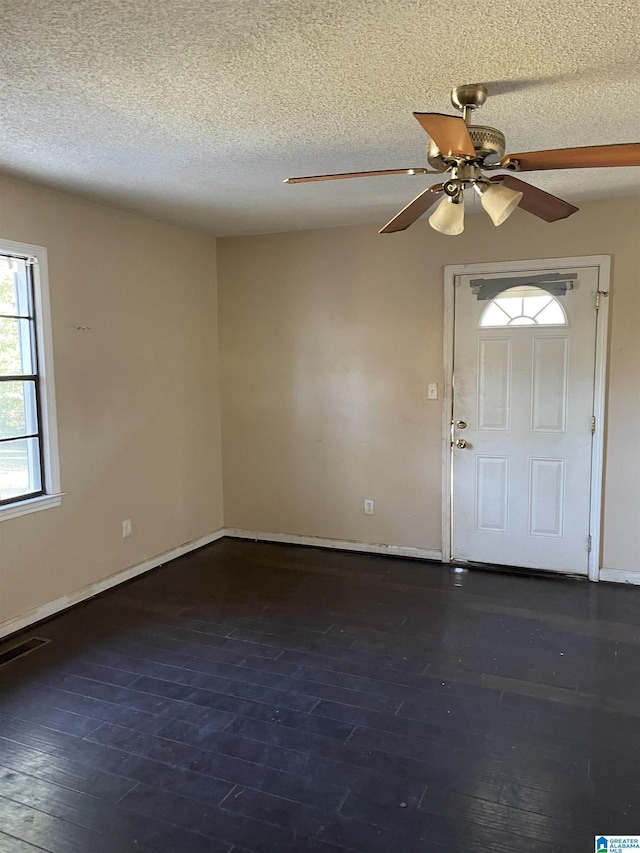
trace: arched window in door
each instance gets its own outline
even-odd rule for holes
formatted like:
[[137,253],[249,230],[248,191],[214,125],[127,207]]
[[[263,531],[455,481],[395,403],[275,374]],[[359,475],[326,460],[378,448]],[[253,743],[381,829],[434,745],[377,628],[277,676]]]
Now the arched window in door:
[[546,290],[533,286],[518,286],[504,290],[491,300],[483,312],[480,321],[480,328],[492,328],[508,326],[568,326],[565,310],[559,300]]

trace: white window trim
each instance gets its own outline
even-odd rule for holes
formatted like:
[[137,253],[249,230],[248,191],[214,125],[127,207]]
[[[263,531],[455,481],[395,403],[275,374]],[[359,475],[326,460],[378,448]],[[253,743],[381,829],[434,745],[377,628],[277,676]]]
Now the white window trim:
[[36,335],[38,351],[38,371],[40,382],[42,429],[42,447],[44,466],[44,484],[45,494],[12,503],[0,508],[0,521],[60,505],[62,498],[60,476],[52,341],[47,248],[24,243],[0,239],[0,254],[11,254],[36,260],[33,271],[34,279],[34,293],[36,317]]
[[[506,310],[497,301],[504,298],[509,291],[518,289],[513,287],[502,291],[489,301],[482,313],[479,323],[479,328],[487,329],[508,328],[508,327],[515,328],[521,327],[530,328],[535,325],[541,328],[553,328],[566,327],[569,325],[566,312],[564,307],[557,297],[547,291],[542,287],[535,287],[535,289],[540,291],[541,297],[546,293],[550,301],[542,308],[538,310],[535,315],[528,315],[522,314],[516,316],[525,317],[532,321],[529,323],[522,323],[518,324],[513,322],[516,317],[511,317]],[[540,314],[553,303],[558,307],[564,319],[564,323],[556,322],[550,323],[546,322],[538,323],[536,318]],[[489,310],[494,304],[504,312],[505,316],[509,317],[509,322],[497,324],[484,323],[484,320]]]

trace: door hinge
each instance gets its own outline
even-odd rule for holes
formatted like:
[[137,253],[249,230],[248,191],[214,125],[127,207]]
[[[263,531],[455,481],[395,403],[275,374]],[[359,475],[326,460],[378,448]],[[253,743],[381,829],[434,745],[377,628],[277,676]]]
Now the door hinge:
[[588,552],[591,552],[592,548],[592,536],[590,535],[588,535],[587,540],[587,548]]
[[592,434],[595,434],[596,430],[596,417],[592,415],[591,422],[591,430]]
[[601,293],[600,291],[596,291],[595,298],[595,310],[599,310],[601,302]]

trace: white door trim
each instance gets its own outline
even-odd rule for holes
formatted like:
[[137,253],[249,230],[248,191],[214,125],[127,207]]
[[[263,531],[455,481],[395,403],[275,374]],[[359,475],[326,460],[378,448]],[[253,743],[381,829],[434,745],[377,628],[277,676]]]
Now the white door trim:
[[600,576],[603,469],[604,465],[604,440],[608,323],[611,258],[605,255],[587,256],[456,265],[445,265],[444,288],[444,372],[442,490],[443,494],[442,533],[442,562],[451,562],[452,556],[452,454],[450,441],[453,404],[454,320],[454,282],[456,276],[506,272],[588,267],[598,267],[598,292],[606,295],[602,296],[596,322],[596,339],[593,413],[596,419],[596,430],[592,444],[591,475],[590,528],[592,546],[588,563],[588,578],[593,581],[598,581]]

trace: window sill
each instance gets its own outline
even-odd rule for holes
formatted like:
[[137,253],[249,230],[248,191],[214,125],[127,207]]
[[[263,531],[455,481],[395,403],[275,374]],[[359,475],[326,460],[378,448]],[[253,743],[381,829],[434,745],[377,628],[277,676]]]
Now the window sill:
[[8,505],[0,509],[0,521],[51,508],[61,505],[62,501],[62,493],[53,495],[45,495]]

